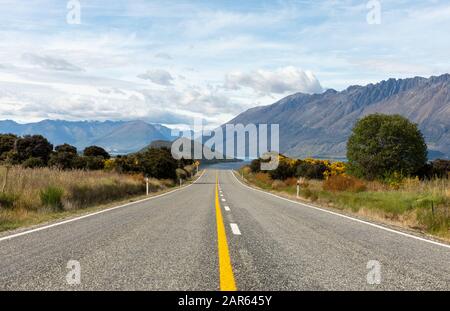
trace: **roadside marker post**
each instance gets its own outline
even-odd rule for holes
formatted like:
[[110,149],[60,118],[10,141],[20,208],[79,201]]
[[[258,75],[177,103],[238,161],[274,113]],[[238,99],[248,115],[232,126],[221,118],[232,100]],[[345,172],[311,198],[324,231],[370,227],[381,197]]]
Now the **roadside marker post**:
[[299,198],[300,190],[300,180],[297,180],[296,194],[297,200]]
[[148,197],[149,193],[149,178],[147,177],[145,178],[146,184],[146,194]]

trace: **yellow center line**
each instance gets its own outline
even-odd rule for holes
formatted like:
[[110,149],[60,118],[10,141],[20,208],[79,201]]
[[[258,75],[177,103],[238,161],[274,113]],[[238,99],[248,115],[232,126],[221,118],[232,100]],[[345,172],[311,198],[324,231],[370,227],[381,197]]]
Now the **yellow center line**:
[[234,278],[227,240],[225,227],[224,224],[219,200],[218,183],[218,173],[216,173],[215,198],[216,220],[217,225],[218,247],[219,264],[220,284],[220,291],[235,291],[237,290]]

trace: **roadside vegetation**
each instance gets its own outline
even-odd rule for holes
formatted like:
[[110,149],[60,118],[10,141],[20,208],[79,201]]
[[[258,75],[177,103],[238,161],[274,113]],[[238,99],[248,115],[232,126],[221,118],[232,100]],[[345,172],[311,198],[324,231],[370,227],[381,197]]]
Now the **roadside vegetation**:
[[0,231],[12,229],[66,216],[87,209],[144,195],[146,191],[146,176],[149,180],[149,192],[161,191],[175,186],[192,178],[197,169],[191,161],[174,159],[168,149],[160,148],[153,148],[140,153],[123,156],[111,157],[103,148],[96,146],[87,147],[81,154],[74,146],[66,144],[54,147],[41,135],[18,137],[11,134],[0,134]]
[[450,161],[444,159],[426,162],[426,147],[422,135],[415,125],[401,116],[388,116],[376,114],[364,118],[357,123],[348,142],[348,163],[314,159],[293,159],[280,155],[278,169],[271,171],[260,171],[261,159],[254,160],[250,165],[241,168],[240,172],[248,182],[268,191],[279,192],[289,196],[296,196],[298,183],[300,187],[300,197],[304,200],[328,207],[356,213],[380,221],[398,225],[436,235],[450,240]]

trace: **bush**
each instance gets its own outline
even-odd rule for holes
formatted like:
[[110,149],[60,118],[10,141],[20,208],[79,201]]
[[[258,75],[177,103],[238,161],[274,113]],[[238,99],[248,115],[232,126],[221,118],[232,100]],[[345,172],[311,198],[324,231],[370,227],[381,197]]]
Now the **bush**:
[[292,165],[286,161],[282,160],[279,163],[277,168],[273,170],[269,171],[269,174],[272,179],[275,179],[284,180],[288,178],[293,177],[295,174],[295,166]]
[[437,159],[423,166],[417,173],[418,176],[423,179],[442,178],[450,178],[450,160],[441,159]]
[[13,194],[7,193],[0,193],[0,208],[11,208],[13,207],[16,200],[17,200],[18,196]]
[[113,159],[109,159],[105,161],[104,162],[104,169],[107,171],[112,171],[116,169],[117,168],[116,161]]
[[0,134],[0,161],[5,159],[6,158],[6,154],[14,149],[14,145],[16,141],[18,138],[16,135],[12,134]]
[[86,148],[85,148],[83,152],[83,155],[87,157],[101,157],[104,159],[109,159],[110,157],[109,153],[104,149],[101,147],[95,146],[91,146]]
[[62,188],[50,186],[45,189],[40,191],[40,196],[41,202],[43,206],[51,207],[60,210],[62,210],[63,206],[62,202],[62,198],[64,194],[64,190]]
[[249,166],[245,166],[241,168],[241,170],[244,176],[249,174],[250,172],[251,174],[251,168]]
[[254,159],[256,160],[252,160],[249,167],[250,167],[250,168],[253,173],[257,173],[261,171],[261,159]]
[[187,178],[187,172],[184,170],[180,168],[177,168],[176,171],[177,180],[181,179],[184,180]]
[[23,162],[22,165],[25,168],[38,168],[46,166],[43,160],[39,158],[31,157]]
[[170,150],[163,148],[160,149],[152,148],[141,154],[139,154],[137,159],[138,165],[138,169],[142,171],[145,175],[159,179],[176,179],[176,169],[178,168],[178,164],[176,160],[172,157]]
[[400,115],[392,115],[374,114],[365,117],[358,121],[354,127],[347,144],[347,156],[350,167],[350,172],[356,176],[366,178],[370,180],[381,178],[387,174],[398,172],[406,176],[411,175],[415,173],[426,164],[427,158],[427,148],[422,134],[416,125]]
[[104,169],[105,165],[105,162],[103,157],[99,156],[86,156],[88,157],[84,157],[86,162],[86,169],[91,170],[100,170]]
[[47,139],[41,135],[35,135],[31,136],[27,135],[21,138],[18,138],[15,144],[18,157],[21,162],[22,162],[32,157],[39,158],[45,163],[47,163],[50,156],[53,150],[53,145],[49,143]]
[[297,177],[303,177],[311,179],[320,179],[318,180],[324,179],[324,174],[327,170],[327,166],[323,163],[310,163],[302,161],[297,167],[296,172]]
[[68,170],[74,168],[74,164],[75,160],[78,156],[70,153],[64,152],[57,152],[53,154],[52,154],[49,160],[48,165],[50,167],[54,167],[63,170]]
[[329,191],[335,192],[342,191],[357,192],[361,192],[366,190],[366,186],[364,182],[356,177],[344,175],[338,175],[334,176],[330,176],[327,180],[324,181],[323,185],[323,189]]
[[186,172],[188,176],[188,177],[192,177],[195,171],[195,167],[192,165],[188,165],[184,167],[184,169]]

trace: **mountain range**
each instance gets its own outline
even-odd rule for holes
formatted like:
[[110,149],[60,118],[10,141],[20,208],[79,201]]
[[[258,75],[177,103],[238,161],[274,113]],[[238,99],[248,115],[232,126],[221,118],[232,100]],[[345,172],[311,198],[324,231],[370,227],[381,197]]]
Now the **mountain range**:
[[[427,78],[419,77],[404,79],[391,79],[364,86],[351,86],[342,91],[330,89],[320,94],[311,94],[297,93],[284,98],[272,105],[256,107],[241,113],[227,124],[280,124],[280,151],[288,156],[299,157],[345,158],[346,142],[356,121],[364,116],[372,113],[399,114],[418,124],[428,145],[430,158],[450,158],[450,74]],[[8,120],[0,121],[0,133],[11,133],[19,135],[34,134],[42,134],[55,145],[66,143],[76,146],[80,150],[89,145],[97,145],[103,147],[113,154],[123,154],[139,151],[155,141],[172,141],[171,130],[163,125],[147,123],[143,121],[83,121],[45,120],[37,123],[21,124]]]
[[379,83],[362,86],[351,86],[340,92],[330,89],[320,94],[310,94],[296,93],[268,106],[262,106],[250,109],[227,123],[232,124],[280,124],[280,151],[288,156],[303,157],[310,156],[328,158],[345,158],[347,140],[356,121],[366,115],[373,113],[400,114],[417,123],[424,136],[429,149],[429,158],[448,158],[450,154],[450,74],[427,78],[419,77],[404,79],[390,79]]
[[24,124],[20,124],[10,120],[0,121],[0,133],[12,133],[17,135],[40,134],[46,137],[52,144],[57,145],[65,143],[71,144],[81,150],[90,145],[95,145],[103,147],[109,152],[113,154],[124,154],[134,152],[143,148],[153,141],[158,140],[172,140],[171,129],[158,124],[150,124],[143,121],[76,121],[76,122],[60,120],[44,120],[40,122]]

